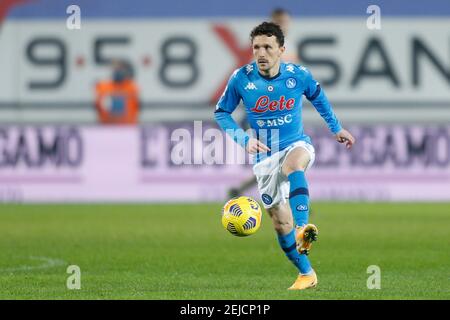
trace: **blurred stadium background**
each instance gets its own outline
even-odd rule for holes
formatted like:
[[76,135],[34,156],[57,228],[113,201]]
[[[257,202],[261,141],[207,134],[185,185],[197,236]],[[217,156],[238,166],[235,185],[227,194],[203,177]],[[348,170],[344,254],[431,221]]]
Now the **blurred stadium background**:
[[[236,1],[205,6],[199,1],[148,2],[144,1],[78,1],[81,11],[81,29],[69,30],[66,26],[68,1],[37,0],[33,1],[2,1],[0,104],[1,138],[0,199],[5,202],[112,201],[225,201],[227,188],[252,175],[250,167],[208,166],[174,166],[171,160],[170,134],[176,128],[184,126],[193,129],[193,120],[202,120],[205,128],[212,125],[214,105],[232,71],[249,60],[248,33],[257,22],[269,19],[270,12],[277,6],[289,10],[293,16],[289,44],[324,87],[341,121],[354,130],[359,142],[350,154],[333,142],[319,116],[309,103],[305,106],[306,131],[311,134],[318,150],[316,165],[310,176],[313,198],[319,200],[450,200],[450,116],[449,1],[434,1],[429,5],[408,1],[381,2],[381,30],[369,30],[366,25],[368,1],[345,1],[341,3],[297,1],[254,1],[244,8]],[[95,106],[95,83],[111,76],[110,62],[115,59],[126,60],[133,68],[140,98],[139,126],[105,126],[98,124]],[[193,148],[192,162],[201,154],[202,148]],[[192,131],[194,139],[201,141],[202,137]],[[242,112],[235,117],[242,120]]]
[[[320,117],[309,103],[305,104],[304,118],[306,131],[312,136],[316,149],[316,162],[309,174],[312,203],[347,201],[362,203],[348,210],[363,213],[371,208],[367,202],[428,202],[420,207],[380,207],[382,211],[394,215],[401,211],[432,211],[432,202],[440,202],[436,228],[448,227],[450,192],[450,2],[446,0],[414,1],[324,1],[284,1],[234,0],[209,2],[186,0],[153,1],[137,0],[119,1],[97,0],[0,0],[0,202],[7,203],[213,203],[203,211],[218,210],[227,197],[227,190],[252,176],[251,166],[197,164],[208,141],[202,142],[203,131],[194,128],[194,121],[202,121],[203,129],[214,127],[213,114],[215,103],[232,71],[249,61],[249,33],[252,27],[263,20],[269,20],[271,11],[280,6],[292,14],[289,44],[299,57],[300,62],[309,68],[325,89],[341,122],[353,132],[358,143],[350,153],[336,143]],[[96,83],[111,77],[111,63],[117,59],[131,66],[139,93],[139,116],[136,124],[100,124],[96,108]],[[38,255],[54,256],[52,238],[42,247],[26,250],[25,235],[34,222],[40,225],[34,210],[43,211],[44,225],[63,211],[71,211],[70,207],[3,206],[4,248],[10,255],[2,257],[2,270],[14,270],[11,260],[24,264],[6,244],[14,239],[23,244],[23,257]],[[193,165],[176,165],[171,156],[174,146],[171,135],[176,128],[187,128],[193,137],[191,160]],[[365,23],[371,14],[365,11],[372,3],[381,7],[381,30],[370,30]],[[73,3],[81,8],[81,29],[68,29],[66,20],[73,14],[66,11]],[[448,265],[449,261],[436,247],[437,265]],[[410,215],[415,218],[411,231],[420,231],[421,215]],[[448,232],[441,231],[437,236],[448,250]],[[20,223],[13,215],[19,212],[25,213]],[[245,193],[260,199],[254,188]],[[275,248],[272,231],[265,229]],[[218,217],[211,214],[213,223],[220,225]],[[242,110],[235,115],[237,120],[243,120]],[[19,297],[30,297],[18,289]],[[171,213],[185,210],[175,206]],[[46,228],[35,230],[38,238],[42,232]],[[66,261],[74,260],[61,251]],[[80,212],[86,212],[87,207],[80,206]],[[147,211],[157,211],[153,205]],[[448,286],[443,292],[448,296]]]

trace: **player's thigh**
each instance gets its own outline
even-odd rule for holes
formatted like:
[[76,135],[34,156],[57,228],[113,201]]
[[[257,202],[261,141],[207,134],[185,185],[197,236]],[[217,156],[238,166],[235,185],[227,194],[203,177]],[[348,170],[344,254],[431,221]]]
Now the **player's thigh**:
[[293,226],[293,219],[291,211],[288,202],[286,203],[280,203],[272,207],[267,209],[268,213],[272,220],[275,229],[278,234],[288,234],[292,230]]
[[305,148],[301,147],[297,147],[287,155],[286,159],[283,164],[282,169],[283,174],[287,176],[292,172],[300,170],[305,171],[311,161],[311,157],[309,152]]

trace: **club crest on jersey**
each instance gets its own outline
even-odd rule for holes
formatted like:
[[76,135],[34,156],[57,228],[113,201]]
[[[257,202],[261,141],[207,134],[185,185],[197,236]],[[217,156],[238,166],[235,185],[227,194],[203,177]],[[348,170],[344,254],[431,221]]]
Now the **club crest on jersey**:
[[286,87],[290,89],[295,88],[296,86],[296,80],[294,78],[290,78],[286,80]]
[[267,89],[268,89],[269,92],[272,92],[274,89],[275,88],[271,85],[269,85]]
[[269,205],[273,202],[273,200],[271,196],[267,194],[262,194],[261,199],[262,197],[262,202],[263,200],[264,204]]

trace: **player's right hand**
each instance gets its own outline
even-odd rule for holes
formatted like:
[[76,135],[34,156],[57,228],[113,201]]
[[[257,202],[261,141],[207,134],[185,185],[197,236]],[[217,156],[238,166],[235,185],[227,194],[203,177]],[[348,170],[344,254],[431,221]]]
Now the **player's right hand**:
[[250,138],[247,144],[246,149],[250,154],[255,154],[259,152],[266,152],[270,151],[270,148],[269,148],[264,144],[258,140],[254,138]]

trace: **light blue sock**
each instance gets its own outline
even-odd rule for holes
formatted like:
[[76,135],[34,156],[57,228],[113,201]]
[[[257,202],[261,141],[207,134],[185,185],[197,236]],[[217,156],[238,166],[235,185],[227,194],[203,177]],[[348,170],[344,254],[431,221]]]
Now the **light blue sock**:
[[299,254],[296,249],[295,230],[294,228],[289,234],[283,235],[278,234],[278,240],[281,247],[290,261],[293,263],[301,274],[307,274],[311,272],[312,268],[308,259],[306,255],[302,254]]
[[308,223],[309,211],[309,194],[308,187],[304,171],[293,171],[288,177],[290,183],[290,187],[289,202],[293,215],[294,221],[298,226],[302,226]]

